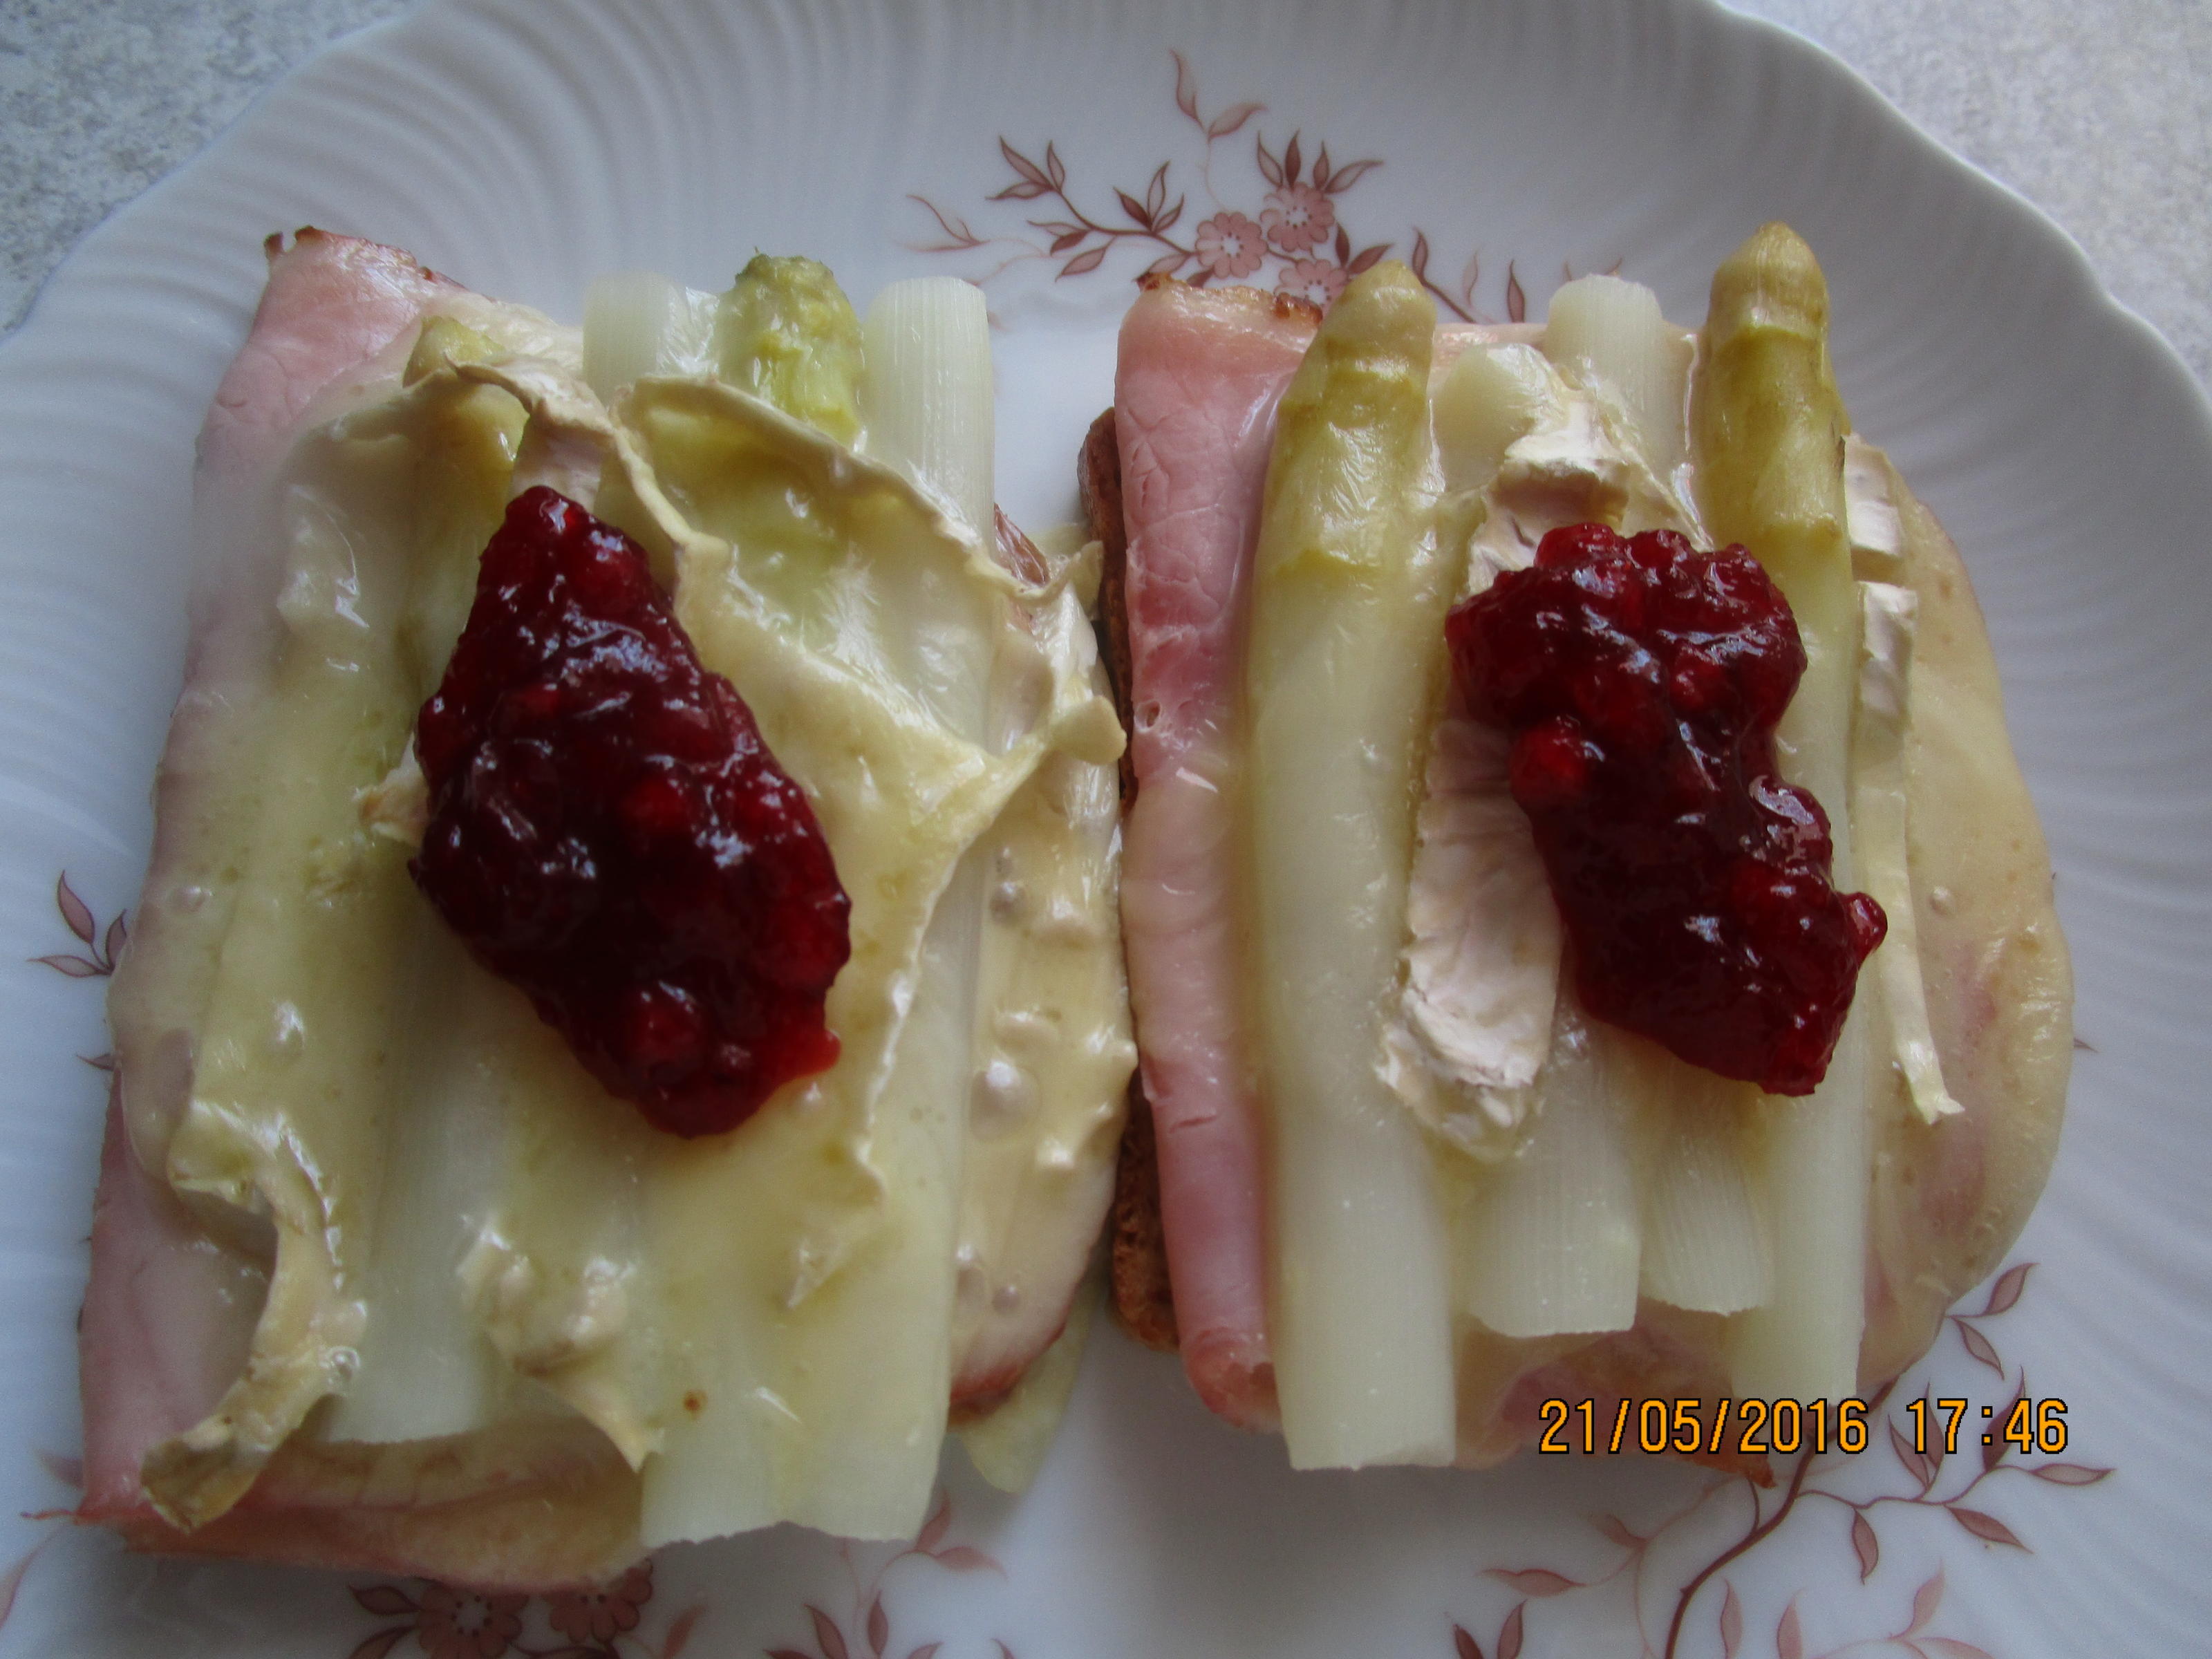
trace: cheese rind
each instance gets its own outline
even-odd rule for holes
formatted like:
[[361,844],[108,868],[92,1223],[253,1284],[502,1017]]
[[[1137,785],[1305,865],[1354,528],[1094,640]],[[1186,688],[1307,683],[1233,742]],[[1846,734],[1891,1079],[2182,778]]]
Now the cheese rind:
[[1911,590],[1882,583],[1861,583],[1864,607],[1860,697],[1854,736],[1852,817],[1860,852],[1863,882],[1891,919],[1888,931],[1869,967],[1881,995],[1892,1062],[1903,1075],[1916,1112],[1928,1123],[1964,1109],[1945,1086],[1939,1052],[1933,1036],[1920,960],[1909,865],[1908,817],[1905,755],[1911,647],[1918,600]]

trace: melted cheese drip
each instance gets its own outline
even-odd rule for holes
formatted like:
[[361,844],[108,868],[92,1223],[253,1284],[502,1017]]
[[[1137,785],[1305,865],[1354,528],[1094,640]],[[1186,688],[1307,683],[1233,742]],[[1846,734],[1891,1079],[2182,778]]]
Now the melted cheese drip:
[[1120,827],[1119,779],[1111,763],[1121,739],[1086,608],[1097,586],[1100,549],[1046,536],[1039,546],[1057,573],[1031,613],[1034,634],[1019,653],[1018,675],[1070,702],[1066,747],[1046,759],[1012,799],[981,846],[988,863],[957,1255],[957,1276],[952,1341],[957,1371],[988,1399],[1011,1382],[1032,1351],[1040,1297],[1056,1308],[1087,1260],[1094,1240],[1064,1218],[1101,1212],[1109,1196],[1127,1083],[1137,1060],[1114,921]]

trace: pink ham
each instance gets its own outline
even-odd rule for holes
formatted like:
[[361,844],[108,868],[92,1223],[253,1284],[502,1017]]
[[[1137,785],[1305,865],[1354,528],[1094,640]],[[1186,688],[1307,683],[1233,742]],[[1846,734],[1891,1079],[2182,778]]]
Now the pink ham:
[[1269,1427],[1275,1417],[1263,1235],[1264,1181],[1234,898],[1237,860],[1230,804],[1247,582],[1279,399],[1313,337],[1313,313],[1245,289],[1206,295],[1178,284],[1156,284],[1139,298],[1121,327],[1115,404],[1128,550],[1126,578],[1137,793],[1125,830],[1121,912],[1133,1008],[1158,1139],[1161,1208],[1182,1354],[1193,1385],[1212,1410],[1244,1426]]
[[[155,1154],[190,1097],[191,1060],[181,1033],[158,1029],[125,998],[112,1008],[120,1064],[116,1099],[111,1105],[95,1212],[92,1273],[82,1323],[81,1364],[87,1427],[87,1512],[109,1517],[142,1503],[137,1471],[147,1450],[206,1415],[242,1362],[258,1309],[228,1251],[210,1243],[167,1188],[147,1174],[132,1154],[133,1127],[142,1154]],[[269,239],[270,278],[247,341],[222,380],[201,434],[199,487],[203,502],[244,489],[287,449],[301,416],[326,389],[361,368],[419,319],[434,297],[462,292],[397,250],[305,228],[289,242]],[[190,819],[207,763],[199,753],[207,727],[234,698],[250,696],[276,620],[256,603],[258,573],[216,569],[197,599],[191,656],[157,787],[157,822],[168,825]],[[131,949],[162,954],[167,933],[191,924],[169,890],[179,882],[173,845],[158,832]]]
[[605,1575],[635,1555],[636,1481],[611,1446],[598,1437],[541,1430],[482,1438],[373,1446],[301,1443],[283,1448],[247,1496],[227,1515],[188,1534],[155,1516],[139,1483],[144,1454],[208,1414],[243,1361],[262,1285],[258,1273],[209,1241],[172,1193],[138,1166],[124,1130],[119,1101],[110,1101],[92,1235],[92,1274],[79,1334],[85,1408],[85,1492],[77,1518],[111,1525],[139,1548],[436,1577],[453,1583],[546,1589]]
[[[432,1575],[462,1583],[544,1588],[606,1573],[635,1554],[635,1478],[599,1437],[540,1433],[389,1446],[286,1445],[233,1511],[188,1534],[156,1516],[140,1483],[145,1455],[212,1411],[246,1358],[266,1279],[242,1250],[215,1242],[140,1158],[159,1158],[191,1089],[190,1039],[128,994],[112,1000],[119,1083],[109,1108],[92,1232],[92,1269],[80,1327],[81,1384],[85,1417],[85,1493],[78,1517],[112,1525],[138,1547]],[[267,587],[272,575],[231,550],[226,532],[323,398],[353,379],[384,372],[377,361],[428,313],[473,297],[394,248],[309,229],[269,241],[270,278],[246,343],[222,381],[200,436],[198,493],[204,556],[185,683],[163,758],[156,821],[164,827],[189,821],[209,781],[224,713],[260,691],[276,624]],[[175,836],[158,831],[130,951],[173,951],[196,908]]]
[[[185,678],[156,781],[156,833],[143,899],[131,931],[138,951],[167,954],[170,933],[193,926],[176,911],[171,888],[188,882],[171,827],[191,818],[217,757],[209,752],[213,726],[262,695],[279,627],[270,603],[276,573],[265,557],[240,556],[258,483],[287,453],[304,416],[326,392],[362,372],[438,301],[469,297],[467,290],[428,271],[398,249],[308,228],[265,242],[270,273],[247,339],[220,383],[199,435],[194,552],[199,565],[192,598],[192,631]],[[164,1135],[186,1104],[191,1075],[185,1036],[112,1001],[130,1127],[141,1155],[150,1155],[155,1127]]]
[[78,1332],[85,1413],[83,1518],[110,1520],[144,1508],[139,1474],[143,1457],[155,1444],[186,1430],[212,1410],[244,1360],[258,1293],[266,1287],[231,1254],[211,1245],[172,1193],[143,1170],[131,1152],[118,1091],[110,1097],[91,1237],[92,1273]]
[[280,235],[269,238],[270,277],[246,343],[219,385],[200,437],[200,468],[208,479],[237,477],[280,456],[295,435],[299,420],[321,392],[380,353],[441,299],[464,292],[396,248],[307,228],[297,233],[288,246]]

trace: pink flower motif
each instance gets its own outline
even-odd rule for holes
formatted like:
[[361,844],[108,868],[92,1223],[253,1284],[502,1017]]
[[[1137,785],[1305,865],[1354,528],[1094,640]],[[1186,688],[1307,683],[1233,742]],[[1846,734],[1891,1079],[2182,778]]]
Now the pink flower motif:
[[1300,260],[1288,264],[1281,276],[1277,291],[1289,297],[1302,300],[1324,309],[1342,294],[1348,280],[1345,268],[1328,260]]
[[640,1609],[653,1593],[650,1561],[632,1567],[610,1585],[555,1593],[548,1596],[549,1618],[552,1626],[577,1644],[609,1643],[617,1634],[635,1629],[640,1622]]
[[1285,253],[1303,253],[1326,242],[1334,228],[1334,207],[1328,195],[1311,185],[1293,184],[1270,193],[1266,198],[1269,205],[1260,220],[1268,238]]
[[1198,225],[1194,243],[1198,261],[1216,277],[1232,278],[1248,276],[1261,264],[1265,245],[1265,234],[1261,226],[1240,213],[1227,210]]
[[500,1659],[521,1632],[521,1615],[529,1598],[522,1595],[489,1595],[433,1582],[424,1591],[418,1615],[418,1640],[432,1659]]

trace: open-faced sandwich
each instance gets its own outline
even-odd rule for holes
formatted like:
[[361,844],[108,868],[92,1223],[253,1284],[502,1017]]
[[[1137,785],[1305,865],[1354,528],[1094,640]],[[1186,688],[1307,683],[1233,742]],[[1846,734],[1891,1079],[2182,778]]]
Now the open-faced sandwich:
[[1669,325],[1650,291],[1609,276],[1568,283],[1541,326],[1443,327],[1412,273],[1386,264],[1356,279],[1325,316],[1262,294],[1153,282],[1122,325],[1115,405],[1083,450],[1085,505],[1106,547],[1109,650],[1132,736],[1121,912],[1145,1097],[1124,1148],[1115,1230],[1116,1305],[1133,1330],[1181,1355],[1206,1403],[1239,1425],[1281,1427],[1295,1466],[1497,1461],[1537,1436],[1547,1413],[1592,1402],[1602,1438],[1628,1401],[1700,1401],[1698,1453],[1762,1471],[1718,1421],[1723,1400],[1840,1403],[1873,1392],[1927,1348],[1949,1303],[1993,1267],[2026,1218],[2053,1157],[2070,1058],[2070,981],[2045,844],[2007,738],[1990,648],[1959,554],[1881,453],[1852,434],[1827,360],[1826,283],[1803,242],[1771,224],[1720,266],[1701,332]]
[[[1443,327],[1410,272],[1378,264],[1329,310],[1153,281],[1124,324],[1115,404],[1082,455],[1097,550],[1022,537],[993,507],[990,361],[981,297],[957,282],[897,284],[859,318],[820,265],[762,258],[719,296],[636,274],[597,284],[580,332],[470,293],[386,247],[307,231],[273,248],[269,291],[203,435],[191,659],[161,767],[153,863],[110,1004],[118,1057],[82,1331],[88,1518],[146,1547],[373,1568],[518,1589],[599,1577],[652,1547],[792,1520],[854,1537],[903,1537],[920,1523],[948,1424],[1004,1484],[1033,1468],[1075,1364],[1077,1291],[1110,1193],[1116,1306],[1232,1422],[1283,1430],[1297,1466],[1496,1461],[1540,1432],[1550,1402],[1760,1399],[1839,1402],[1896,1376],[2017,1232],[2050,1165],[2069,1062],[2069,984],[2043,842],[2008,744],[1990,648],[1959,556],[1881,455],[1850,434],[1826,361],[1825,286],[1802,243],[1769,226],[1722,266],[1702,333],[1668,325],[1649,292],[1608,276],[1568,284],[1543,327]],[[1115,1177],[1123,1090],[1141,1049],[1142,1091]],[[1718,1431],[1699,1455],[1760,1470]]]
[[310,231],[271,246],[269,288],[202,436],[191,660],[161,764],[152,865],[110,1000],[118,1055],[82,1333],[88,1486],[82,1511],[143,1547],[427,1574],[476,1586],[542,1587],[604,1575],[657,1545],[794,1521],[857,1538],[907,1537],[922,1521],[949,1419],[994,1479],[1019,1480],[1064,1398],[1075,1338],[1062,1336],[1109,1197],[1131,1048],[1115,901],[1117,726],[1085,611],[1096,562],[1024,538],[994,512],[991,362],[981,295],[950,279],[896,285],[860,318],[819,264],[759,258],[719,297],[639,275],[599,283],[580,332],[471,293],[386,247]]

